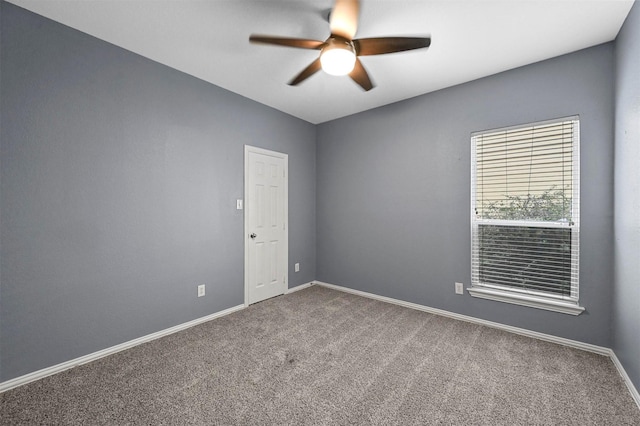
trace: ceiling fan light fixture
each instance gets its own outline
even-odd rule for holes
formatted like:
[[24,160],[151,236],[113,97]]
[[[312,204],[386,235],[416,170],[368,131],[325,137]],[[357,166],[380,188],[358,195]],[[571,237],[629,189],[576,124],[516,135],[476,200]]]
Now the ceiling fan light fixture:
[[362,56],[380,55],[429,47],[431,42],[430,37],[389,37],[355,38],[358,27],[359,0],[335,0],[334,7],[329,11],[328,15],[330,34],[326,41],[310,39],[273,36],[264,36],[252,34],[249,39],[251,43],[258,43],[320,51],[320,55],[289,82],[289,86],[296,86],[321,70],[331,75],[343,76],[348,74],[351,79],[365,91],[371,90],[374,86],[364,66],[358,58]]
[[341,76],[349,74],[355,66],[356,58],[355,50],[352,43],[347,40],[341,40],[336,38],[332,38],[327,41],[327,45],[323,48],[320,56],[320,60],[323,71],[331,75]]

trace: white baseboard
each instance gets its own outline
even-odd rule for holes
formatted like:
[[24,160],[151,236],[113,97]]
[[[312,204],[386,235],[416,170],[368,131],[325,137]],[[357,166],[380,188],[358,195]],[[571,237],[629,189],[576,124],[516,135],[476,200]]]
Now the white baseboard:
[[603,355],[609,355],[611,350],[608,348],[559,337],[512,326],[455,313],[448,311],[391,298],[348,288],[332,284],[316,281],[316,284],[329,288],[397,305],[430,313],[455,319],[478,324],[511,332],[512,333],[526,336],[567,346]]
[[610,357],[630,392],[632,397],[640,410],[640,395],[612,349],[542,333],[477,318],[400,300],[348,288],[319,281],[314,281],[315,284],[332,289],[397,305],[430,313],[455,319],[483,325],[521,335],[566,346]]
[[238,305],[210,315],[203,317],[160,331],[135,339],[77,358],[49,367],[34,372],[0,383],[0,393],[69,369],[116,353],[133,347],[177,332],[220,317],[227,315],[245,308],[245,305]]
[[315,284],[314,283],[313,281],[311,282],[306,283],[290,288],[289,287],[285,293],[286,294],[288,294],[305,289]]
[[628,388],[631,395],[640,410],[640,394],[636,388],[619,360],[615,354],[613,350],[611,350],[610,357],[611,359]]

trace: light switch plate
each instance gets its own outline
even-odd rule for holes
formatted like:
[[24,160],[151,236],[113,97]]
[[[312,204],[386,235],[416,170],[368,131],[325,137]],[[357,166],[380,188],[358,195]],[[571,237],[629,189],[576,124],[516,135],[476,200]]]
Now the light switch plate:
[[237,204],[236,206],[237,210],[242,210],[243,208],[243,200],[241,199],[237,199]]

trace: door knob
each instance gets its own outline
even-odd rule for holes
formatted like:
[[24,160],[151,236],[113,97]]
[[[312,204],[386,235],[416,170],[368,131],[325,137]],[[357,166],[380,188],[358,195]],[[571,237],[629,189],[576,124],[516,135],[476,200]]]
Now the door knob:
[[258,236],[254,233],[252,233],[250,236],[250,238],[254,239]]

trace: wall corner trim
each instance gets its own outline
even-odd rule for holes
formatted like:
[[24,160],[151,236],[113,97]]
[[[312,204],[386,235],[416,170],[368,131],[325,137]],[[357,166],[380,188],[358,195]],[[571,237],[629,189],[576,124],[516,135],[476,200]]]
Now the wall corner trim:
[[153,333],[89,354],[46,368],[35,371],[0,383],[0,393],[41,379],[61,372],[96,360],[136,346],[192,327],[232,313],[244,309],[245,305],[238,305],[212,314]]
[[632,397],[640,410],[640,395],[612,349],[538,332],[481,319],[448,311],[413,303],[378,295],[337,285],[319,281],[314,281],[313,284],[336,290],[393,304],[450,318],[477,324],[553,343],[606,356],[610,358],[626,385]]

